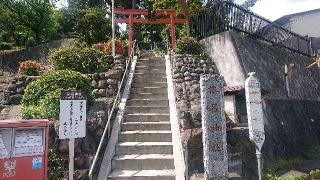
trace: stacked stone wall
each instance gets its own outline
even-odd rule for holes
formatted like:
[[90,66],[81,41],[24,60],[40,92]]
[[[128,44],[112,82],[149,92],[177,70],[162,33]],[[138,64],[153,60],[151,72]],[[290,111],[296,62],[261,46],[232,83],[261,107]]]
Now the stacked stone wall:
[[[97,97],[112,97],[116,95],[119,86],[125,69],[125,58],[122,56],[118,56],[114,59],[110,59],[109,68],[108,72],[89,74],[87,74],[91,81],[91,85],[94,90],[93,91]],[[22,76],[20,75],[13,78],[9,83],[9,85],[2,89],[0,91],[2,91],[3,97],[1,104],[8,105],[16,105],[20,104],[20,102],[24,94],[25,89],[29,83],[39,78],[39,76]]]
[[213,62],[208,58],[198,56],[190,55],[175,55],[172,62],[172,66],[174,86],[176,98],[177,107],[179,115],[179,120],[180,124],[183,129],[190,129],[196,127],[201,127],[201,113],[200,80],[200,76],[206,74],[214,74],[216,71]]

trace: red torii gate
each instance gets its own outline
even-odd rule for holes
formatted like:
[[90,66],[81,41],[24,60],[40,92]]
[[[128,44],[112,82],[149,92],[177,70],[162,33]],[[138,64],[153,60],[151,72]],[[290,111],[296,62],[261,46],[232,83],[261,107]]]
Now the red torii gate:
[[115,19],[115,22],[120,23],[125,23],[129,24],[129,33],[128,48],[129,46],[128,53],[130,54],[132,48],[134,23],[141,24],[170,24],[171,34],[171,44],[173,49],[175,45],[175,24],[183,24],[187,21],[184,19],[175,19],[175,10],[169,10],[171,9],[163,10],[158,10],[152,11],[152,15],[159,16],[163,15],[164,16],[170,16],[170,18],[152,19],[140,19],[133,17],[137,15],[142,15],[146,16],[150,15],[150,11],[148,10],[134,9],[115,9],[114,14],[123,15],[128,15],[129,17],[130,18],[120,19]]

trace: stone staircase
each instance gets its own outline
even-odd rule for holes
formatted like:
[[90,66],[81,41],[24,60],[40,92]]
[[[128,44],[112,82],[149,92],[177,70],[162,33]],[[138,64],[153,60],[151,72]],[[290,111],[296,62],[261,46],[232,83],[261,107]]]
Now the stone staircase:
[[127,104],[123,122],[121,125],[121,130],[116,148],[116,153],[112,160],[111,172],[107,179],[114,179],[118,180],[123,179],[146,180],[170,180],[175,178],[172,138],[167,90],[167,86],[165,68],[165,62],[164,58],[159,58],[153,56],[144,58],[138,60],[136,66],[129,97]]

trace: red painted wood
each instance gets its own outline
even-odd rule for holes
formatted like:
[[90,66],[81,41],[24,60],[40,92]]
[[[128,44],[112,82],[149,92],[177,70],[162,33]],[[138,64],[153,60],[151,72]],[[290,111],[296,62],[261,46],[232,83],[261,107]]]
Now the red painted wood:
[[[171,18],[161,19],[150,20],[146,19],[138,19],[134,18],[133,21],[133,23],[140,24],[170,24],[171,22]],[[174,24],[185,24],[186,22],[186,20],[184,19],[174,19]],[[120,23],[127,23],[128,25],[129,21],[129,18],[125,18],[127,19],[115,19],[115,22]]]
[[139,24],[170,24],[171,32],[171,44],[173,49],[175,45],[175,24],[185,24],[187,20],[183,19],[176,19],[174,18],[175,14],[175,10],[168,9],[151,11],[151,12],[157,16],[161,15],[170,16],[170,18],[152,19],[153,20],[148,19],[134,18],[135,15],[143,15],[145,16],[150,14],[150,10],[132,9],[115,9],[115,14],[122,15],[129,15],[129,18],[119,19],[115,19],[115,22],[120,23],[125,23],[129,24],[129,35],[128,44],[129,42],[128,55],[130,56],[132,49],[134,23]]
[[[129,14],[136,15],[148,15],[150,11],[149,10],[129,9],[115,9],[115,14],[124,15],[131,15]],[[167,9],[163,9],[165,10],[156,10],[152,12],[156,15],[166,15],[175,14],[175,10]]]
[[133,38],[134,29],[133,25],[134,26],[133,21],[133,17],[132,13],[129,17],[129,43],[128,56],[130,56],[132,48]]
[[172,49],[174,49],[175,43],[175,28],[174,17],[172,13],[170,16],[170,20],[171,34],[171,41]]

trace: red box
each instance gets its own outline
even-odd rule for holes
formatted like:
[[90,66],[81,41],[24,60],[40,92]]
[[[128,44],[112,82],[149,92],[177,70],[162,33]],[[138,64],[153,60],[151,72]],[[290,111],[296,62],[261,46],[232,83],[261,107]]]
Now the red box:
[[49,121],[47,120],[7,120],[3,121],[0,121],[0,180],[47,180],[47,175],[48,149]]

